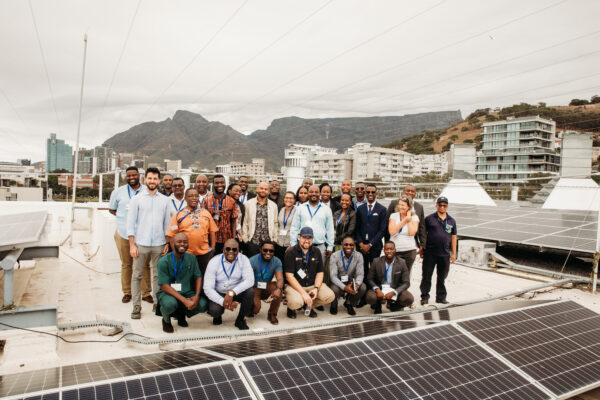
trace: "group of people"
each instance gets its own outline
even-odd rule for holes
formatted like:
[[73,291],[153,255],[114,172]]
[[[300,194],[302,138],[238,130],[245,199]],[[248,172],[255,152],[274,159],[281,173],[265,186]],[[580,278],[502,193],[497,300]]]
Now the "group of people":
[[413,304],[415,298],[409,291],[411,269],[418,254],[424,259],[421,287],[421,305],[428,304],[433,272],[437,269],[436,302],[447,303],[444,281],[456,256],[457,238],[456,221],[447,213],[448,199],[441,197],[436,200],[436,212],[425,217],[422,205],[414,201],[416,190],[412,185],[406,186],[400,198],[386,207],[377,201],[377,187],[373,184],[342,182],[340,195],[333,197],[330,184],[314,185],[311,179],[305,179],[297,192],[281,193],[278,180],[258,183],[255,193],[248,191],[249,179],[243,176],[227,187],[224,175],[214,175],[211,193],[206,175],[198,175],[194,186],[186,189],[183,179],[160,173],[156,168],[146,168],[144,185],[136,166],[126,169],[127,183],[111,193],[109,211],[117,217],[115,240],[122,263],[122,302],[133,304],[131,319],[141,319],[141,300],[153,303],[153,311],[162,317],[163,331],[173,333],[172,318],[176,318],[179,326],[188,326],[186,318],[205,311],[213,317],[213,324],[220,325],[225,310],[238,310],[235,326],[243,330],[248,329],[246,318],[259,314],[263,302],[269,305],[267,320],[278,325],[277,315],[282,301],[287,303],[287,317],[296,318],[300,310],[313,319],[328,303],[330,314],[337,314],[340,297],[349,315],[356,315],[355,308],[369,304],[377,314],[385,307],[395,312]]

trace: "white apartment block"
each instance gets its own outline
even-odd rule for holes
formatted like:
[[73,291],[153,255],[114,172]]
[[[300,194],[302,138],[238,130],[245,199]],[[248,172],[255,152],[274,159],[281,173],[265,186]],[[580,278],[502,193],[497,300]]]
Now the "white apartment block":
[[294,192],[301,184],[305,176],[309,176],[310,171],[309,168],[311,161],[317,157],[325,155],[333,155],[337,154],[337,148],[329,148],[316,145],[289,144],[284,153],[284,165],[282,168],[282,174],[286,177],[287,185],[287,189]]
[[265,174],[265,158],[253,158],[251,163],[246,163],[238,161],[233,161],[228,164],[217,165],[215,169],[217,173],[225,175],[242,175],[257,176],[261,176]]
[[353,159],[351,155],[345,154],[342,155],[338,154],[329,154],[316,157],[310,163],[309,172],[308,176],[313,179],[320,179],[329,182],[340,182],[345,179],[352,179],[352,171]]
[[353,167],[352,180],[367,180],[375,178],[379,178],[383,181],[398,181],[412,176],[411,167],[413,155],[401,150],[391,149],[380,147],[373,147],[367,143],[359,143],[346,150],[346,153],[351,155],[353,159]]
[[411,172],[412,176],[423,176],[432,173],[443,175],[449,172],[449,152],[445,152],[440,154],[423,154],[413,155],[412,162],[412,170]]

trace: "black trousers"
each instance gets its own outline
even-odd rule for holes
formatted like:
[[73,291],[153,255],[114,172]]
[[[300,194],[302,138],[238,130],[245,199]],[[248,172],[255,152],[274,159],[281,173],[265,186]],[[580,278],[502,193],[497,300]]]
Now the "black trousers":
[[[250,286],[250,288],[241,293],[237,294],[233,297],[233,300],[239,302],[239,312],[236,321],[242,320],[249,315],[251,311],[253,306],[254,296],[254,288]],[[208,314],[215,318],[219,317],[223,314],[225,310],[223,306],[212,301],[209,301],[208,308]],[[221,293],[222,297],[226,295],[225,293]]]
[[429,293],[431,289],[431,282],[434,271],[437,265],[436,299],[438,301],[446,300],[447,292],[445,285],[445,280],[448,274],[450,265],[450,255],[442,256],[436,256],[425,253],[422,265],[422,280],[420,285],[421,297],[423,299],[429,299]]
[[415,250],[408,250],[410,251],[396,252],[396,255],[403,259],[405,262],[410,274],[413,265],[416,258],[417,251]]
[[251,241],[244,243],[244,254],[249,258],[259,253],[260,249],[259,245],[255,244]]

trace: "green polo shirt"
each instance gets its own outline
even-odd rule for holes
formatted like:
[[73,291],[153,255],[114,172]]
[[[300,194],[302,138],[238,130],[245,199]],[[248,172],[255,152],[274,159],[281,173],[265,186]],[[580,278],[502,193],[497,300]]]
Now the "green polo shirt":
[[[202,277],[202,275],[195,256],[189,253],[185,253],[183,257],[183,265],[181,267],[181,263],[182,259],[173,256],[173,252],[169,252],[159,260],[157,265],[159,290],[157,293],[158,298],[163,293],[159,286],[163,284],[181,283],[181,294],[192,292],[195,292],[195,280]],[[175,280],[175,275],[173,265],[173,257],[175,261],[177,271],[177,277]]]

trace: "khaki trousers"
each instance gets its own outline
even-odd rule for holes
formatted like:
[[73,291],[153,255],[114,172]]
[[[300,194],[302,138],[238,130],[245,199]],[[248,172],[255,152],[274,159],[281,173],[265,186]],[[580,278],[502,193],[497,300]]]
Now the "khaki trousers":
[[[132,295],[131,287],[131,283],[133,271],[133,260],[130,254],[129,240],[123,238],[115,231],[114,239],[122,263],[121,270],[121,281],[123,294]],[[150,270],[147,264],[143,271],[141,287],[143,297],[151,294]]]
[[[288,308],[292,310],[298,310],[304,305],[304,301],[300,293],[290,286],[292,285],[287,285],[285,290]],[[324,283],[320,287],[317,296],[313,301],[313,308],[333,302],[335,298],[333,291]],[[307,293],[314,289],[314,285],[303,288]]]

